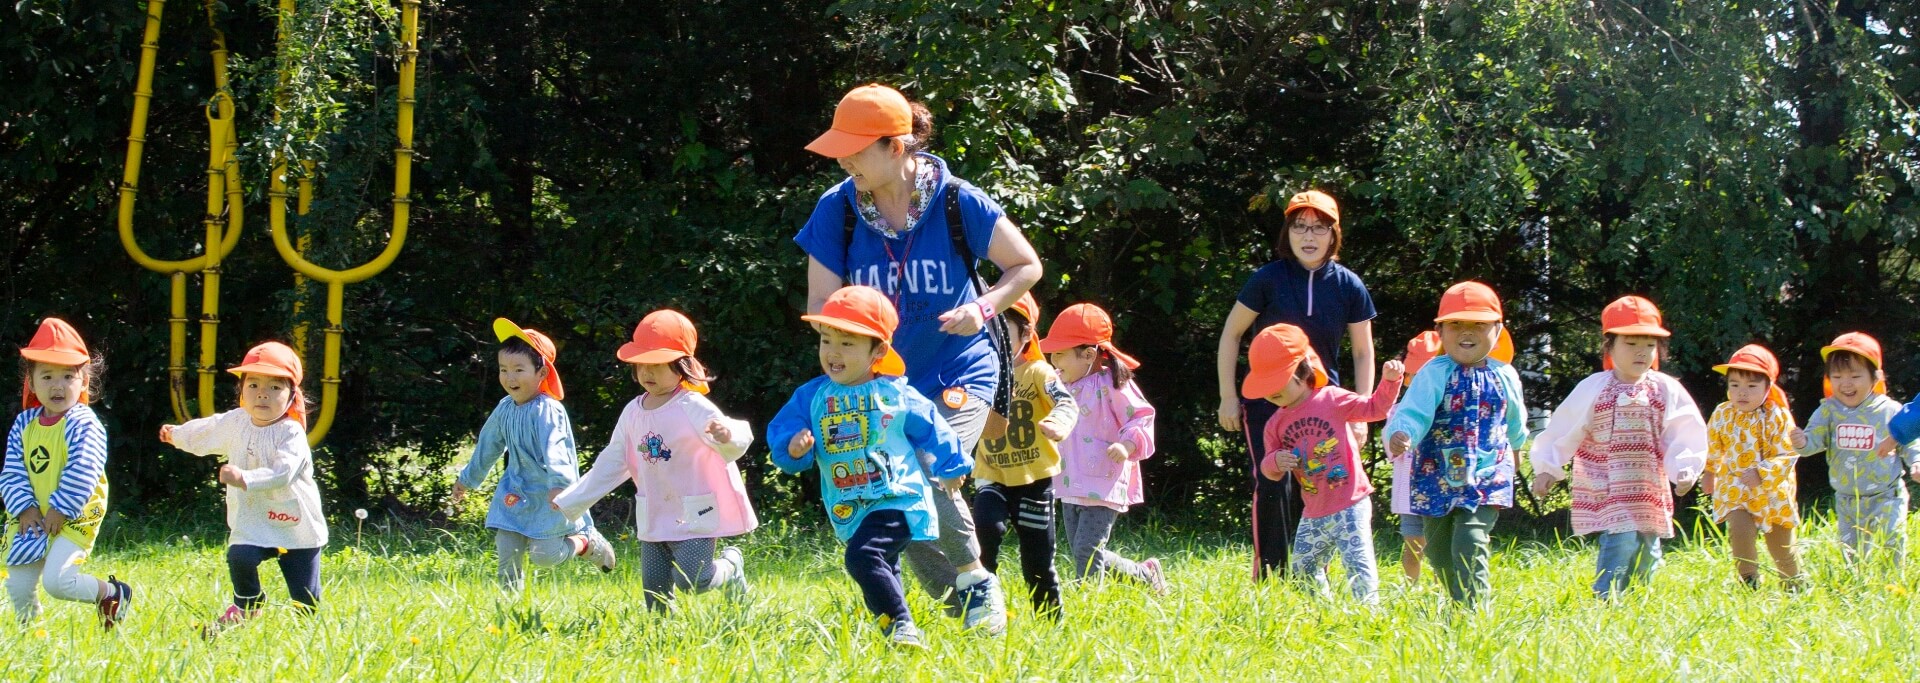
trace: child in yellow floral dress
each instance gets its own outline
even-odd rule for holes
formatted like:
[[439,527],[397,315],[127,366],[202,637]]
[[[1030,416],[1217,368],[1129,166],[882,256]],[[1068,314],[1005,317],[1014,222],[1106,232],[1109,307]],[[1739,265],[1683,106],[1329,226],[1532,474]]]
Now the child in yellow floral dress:
[[1709,453],[1704,489],[1713,496],[1713,519],[1727,523],[1727,538],[1740,579],[1750,587],[1758,587],[1760,569],[1755,541],[1762,534],[1778,571],[1790,588],[1799,586],[1800,574],[1793,544],[1798,522],[1795,470],[1797,455],[1789,437],[1796,427],[1783,391],[1776,385],[1779,370],[1776,358],[1761,345],[1751,344],[1736,351],[1729,361],[1713,368],[1726,376],[1728,400],[1716,407],[1709,425]]

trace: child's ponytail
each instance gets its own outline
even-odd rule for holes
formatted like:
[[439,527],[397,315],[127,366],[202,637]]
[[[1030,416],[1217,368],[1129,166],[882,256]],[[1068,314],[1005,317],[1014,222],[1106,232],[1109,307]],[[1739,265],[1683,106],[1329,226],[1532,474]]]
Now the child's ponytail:
[[1121,388],[1133,381],[1134,371],[1128,367],[1126,363],[1118,361],[1108,349],[1103,346],[1096,346],[1095,372],[1102,371],[1110,371],[1114,388]]
[[689,355],[676,359],[671,363],[671,367],[681,379],[681,385],[689,390],[704,394],[708,392],[710,383],[717,379],[703,363],[693,356]]

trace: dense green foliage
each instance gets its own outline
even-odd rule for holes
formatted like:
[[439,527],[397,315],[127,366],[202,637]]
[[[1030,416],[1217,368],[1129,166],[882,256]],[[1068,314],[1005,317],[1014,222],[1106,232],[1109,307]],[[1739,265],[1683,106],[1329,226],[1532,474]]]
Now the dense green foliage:
[[[1750,339],[1779,351],[1802,416],[1818,397],[1817,345],[1844,329],[1866,329],[1886,342],[1896,394],[1920,390],[1920,278],[1911,251],[1920,214],[1920,16],[1906,2],[1273,2],[1262,0],[1101,1],[576,1],[429,3],[423,12],[414,231],[403,255],[385,275],[348,289],[345,398],[322,460],[330,500],[430,509],[446,483],[439,475],[497,398],[487,321],[502,314],[556,336],[583,445],[601,444],[632,388],[611,352],[647,310],[674,305],[700,323],[720,406],[761,425],[814,364],[800,323],[805,258],[788,240],[839,169],[803,150],[845,88],[872,79],[897,84],[937,112],[936,151],[1001,200],[1038,246],[1049,271],[1037,293],[1048,310],[1090,299],[1117,313],[1121,344],[1146,361],[1139,380],[1160,409],[1162,454],[1148,465],[1149,499],[1241,514],[1245,472],[1213,423],[1212,356],[1219,324],[1245,276],[1272,256],[1276,198],[1310,185],[1330,189],[1346,208],[1344,261],[1369,282],[1378,305],[1377,344],[1391,351],[1425,325],[1441,287],[1456,279],[1483,278],[1507,296],[1533,403],[1546,407],[1596,366],[1598,308],[1616,295],[1641,292],[1662,304],[1677,335],[1669,365],[1709,407],[1721,393],[1707,367]],[[0,11],[0,330],[23,343],[38,316],[65,315],[110,357],[103,412],[113,431],[115,505],[159,507],[211,486],[211,467],[156,444],[152,432],[165,418],[166,282],[125,258],[113,224],[145,2],[25,0]],[[219,356],[231,361],[251,342],[288,335],[296,292],[265,231],[265,152],[277,144],[322,162],[316,211],[300,223],[327,265],[355,265],[384,244],[394,69],[391,17],[344,0],[302,11],[320,39],[283,57],[317,69],[288,112],[325,124],[318,139],[273,124],[274,15],[257,3],[232,3],[210,18],[196,2],[167,3],[137,226],[143,245],[163,258],[196,253],[202,202],[210,20],[226,30],[235,58],[251,217],[226,273]],[[756,497],[773,509],[810,509],[789,483],[750,464]],[[1811,497],[1825,482],[1816,460],[1801,475]]]

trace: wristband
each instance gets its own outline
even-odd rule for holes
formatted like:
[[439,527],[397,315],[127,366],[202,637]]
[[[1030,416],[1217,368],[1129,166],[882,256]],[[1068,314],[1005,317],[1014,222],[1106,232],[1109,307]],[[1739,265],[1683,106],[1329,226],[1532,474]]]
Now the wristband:
[[985,303],[983,299],[977,299],[973,302],[979,309],[982,316],[982,322],[991,320],[997,313],[992,306]]

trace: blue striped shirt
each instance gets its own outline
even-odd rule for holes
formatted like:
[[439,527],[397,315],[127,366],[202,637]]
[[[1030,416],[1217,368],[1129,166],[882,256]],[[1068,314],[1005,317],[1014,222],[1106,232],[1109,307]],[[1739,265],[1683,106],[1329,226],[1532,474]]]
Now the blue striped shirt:
[[[78,518],[104,477],[107,458],[106,430],[92,409],[85,405],[77,405],[67,411],[64,435],[68,452],[67,463],[48,499],[47,507],[71,519]],[[0,496],[10,517],[16,517],[31,508],[38,507],[38,497],[26,468],[24,442],[25,431],[45,412],[42,406],[23,411],[17,416],[9,432],[4,465],[0,470]],[[49,540],[41,534],[21,534],[10,540],[6,560],[8,564],[24,564],[37,561],[44,556]]]

